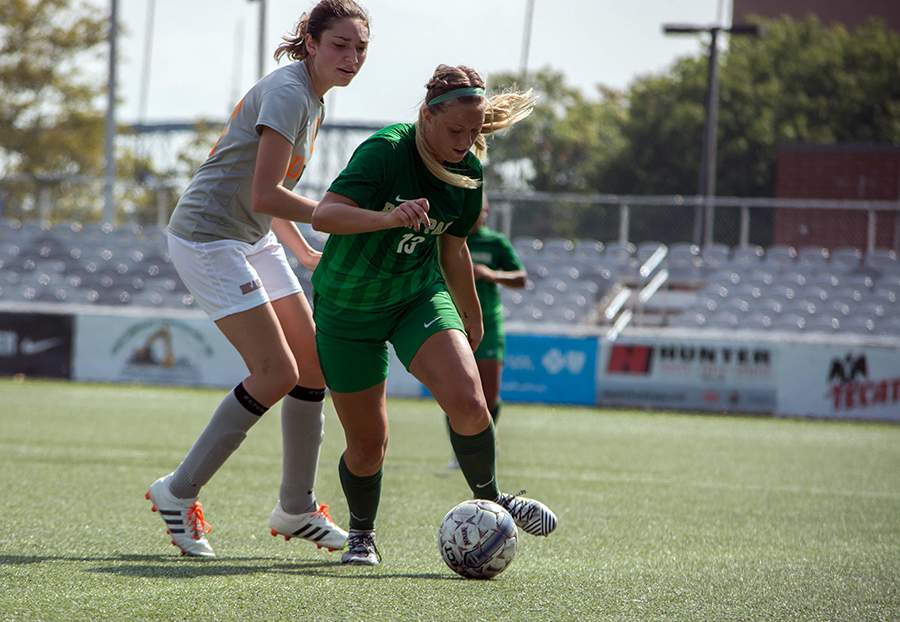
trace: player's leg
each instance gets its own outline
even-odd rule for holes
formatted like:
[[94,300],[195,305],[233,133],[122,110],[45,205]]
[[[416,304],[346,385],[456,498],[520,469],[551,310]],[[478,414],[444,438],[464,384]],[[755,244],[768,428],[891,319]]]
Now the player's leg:
[[[500,399],[500,386],[502,370],[502,361],[495,358],[478,358],[478,351],[475,352],[476,362],[487,407],[496,430],[502,403]],[[448,464],[449,469],[459,469],[459,463],[454,452]],[[449,417],[447,419],[448,431],[450,428]]]
[[428,388],[448,418],[451,443],[463,474],[475,497],[492,500],[498,492],[495,475],[494,432],[484,400],[476,365],[458,313],[450,295],[442,286],[436,285],[425,292],[406,308],[391,337],[398,357],[412,375]]
[[[495,448],[495,430],[486,406],[474,356],[459,322],[458,313],[449,311],[446,302],[449,296],[446,291],[436,292],[425,300],[420,301],[399,330],[394,344],[401,361],[408,362],[408,370],[427,387],[450,420],[450,433],[451,441],[461,469],[474,497],[495,501],[507,509],[521,528],[534,535],[548,535],[556,528],[557,520],[552,511],[539,501],[519,496],[500,493],[496,475]],[[439,318],[423,324],[422,317]],[[441,326],[437,331],[427,335],[427,330],[434,330],[436,326]]]
[[375,545],[375,525],[381,498],[383,466],[389,434],[385,400],[385,382],[361,391],[346,393],[332,391],[332,399],[345,433],[346,449],[339,462],[339,471],[342,487],[346,497],[350,516],[347,548],[342,557],[342,563],[357,565],[376,565],[380,560],[380,555]]
[[389,365],[388,347],[384,341],[392,321],[382,313],[369,313],[338,307],[326,299],[318,298],[315,305],[316,339],[321,366],[332,396],[332,400],[345,433],[346,449],[339,462],[339,472],[350,515],[347,547],[342,556],[342,563],[358,565],[376,565],[381,559],[375,544],[375,523],[381,496],[382,470],[389,433],[385,399],[385,388]]
[[501,404],[500,391],[502,372],[502,361],[495,358],[485,358],[481,359],[476,359],[477,366],[487,407],[495,426],[498,424],[499,415]]
[[427,387],[448,418],[450,425],[450,439],[462,472],[475,497],[492,500],[499,494],[496,479],[494,444],[494,429],[484,400],[476,365],[468,342],[461,330],[449,329],[432,334],[422,343],[409,365],[409,371]]
[[148,495],[166,523],[176,545],[187,555],[211,556],[215,555],[203,535],[208,529],[197,501],[200,491],[244,440],[249,430],[279,397],[296,384],[297,370],[271,306],[264,305],[223,318],[215,322],[243,358],[251,374],[222,400],[206,426],[176,470],[153,484]]
[[299,381],[281,401],[281,419],[283,454],[279,500],[270,517],[270,526],[273,535],[282,534],[286,539],[301,537],[330,550],[344,549],[347,533],[333,522],[328,513],[328,506],[317,502],[314,491],[324,430],[325,382],[321,372],[315,347],[315,328],[309,303],[303,293],[293,293],[273,300],[272,304],[299,370]]
[[197,497],[201,489],[242,442],[249,430],[263,414],[295,385],[298,373],[295,362],[271,305],[267,304],[220,319],[216,324],[241,355],[250,373],[220,404],[207,426],[175,473],[169,488],[176,497],[183,498]]
[[[481,385],[488,410],[496,428],[499,411],[499,397],[500,387],[499,366],[495,369],[497,360],[501,360],[504,346],[504,335],[502,327],[495,322],[486,320],[484,324],[484,334],[481,342],[475,352],[474,356],[481,380]],[[459,469],[459,463],[455,453],[451,458],[447,466],[452,469]],[[448,429],[450,424],[447,419]]]
[[170,236],[169,247],[173,262],[182,279],[197,301],[241,355],[250,374],[222,400],[206,427],[176,470],[152,485],[148,496],[165,521],[176,545],[187,555],[214,555],[203,534],[208,530],[197,502],[198,493],[243,441],[248,431],[264,413],[296,384],[299,371],[265,290],[258,286],[259,278],[246,256],[255,251],[255,246],[233,241],[198,244]]

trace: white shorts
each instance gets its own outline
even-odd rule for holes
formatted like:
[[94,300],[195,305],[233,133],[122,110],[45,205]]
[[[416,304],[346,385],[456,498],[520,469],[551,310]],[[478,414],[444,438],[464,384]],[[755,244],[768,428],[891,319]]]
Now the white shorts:
[[168,233],[168,244],[172,262],[179,275],[199,306],[215,321],[227,316],[254,308],[286,296],[303,292],[302,286],[290,266],[283,248],[274,233],[270,232],[254,245],[230,239],[201,243],[189,241]]

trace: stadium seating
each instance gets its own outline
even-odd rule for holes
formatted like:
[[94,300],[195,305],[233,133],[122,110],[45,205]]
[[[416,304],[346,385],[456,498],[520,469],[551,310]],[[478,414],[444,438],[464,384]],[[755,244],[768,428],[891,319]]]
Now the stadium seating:
[[[520,237],[512,242],[530,275],[528,285],[521,290],[501,289],[505,317],[511,321],[580,324],[605,323],[603,308],[624,285],[633,291],[622,309],[633,309],[642,323],[700,330],[757,330],[807,333],[819,331],[864,335],[900,335],[900,261],[893,250],[877,249],[867,253],[852,247],[829,249],[813,246],[796,249],[786,245],[729,247],[718,243],[700,247],[687,243],[630,242],[584,239]],[[65,222],[48,227],[32,222],[0,221],[0,302],[123,306],[187,310],[197,307],[169,261],[164,227],[113,227],[108,224]],[[645,305],[637,301],[637,292],[662,268],[668,271],[668,280]],[[288,251],[288,258],[307,294],[312,292],[311,273]],[[654,273],[641,276],[639,267],[661,247],[667,254]],[[313,247],[322,250],[327,237],[302,224],[300,229]]]

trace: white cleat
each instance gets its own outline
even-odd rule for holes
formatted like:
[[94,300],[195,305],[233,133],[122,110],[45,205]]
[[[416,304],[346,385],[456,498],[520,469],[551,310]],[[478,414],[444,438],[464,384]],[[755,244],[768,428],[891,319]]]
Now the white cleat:
[[346,544],[348,533],[335,524],[327,512],[329,505],[319,504],[317,511],[295,515],[284,512],[280,499],[269,517],[272,536],[283,535],[287,541],[294,537],[302,538],[315,544],[320,548],[325,548],[331,551],[343,550]]
[[146,498],[152,501],[152,510],[159,513],[167,528],[167,532],[172,538],[172,544],[181,549],[182,555],[202,557],[215,557],[215,553],[204,535],[211,530],[210,526],[204,519],[201,504],[195,499],[179,499],[172,495],[168,486],[172,473],[153,483],[146,494]]
[[519,496],[525,493],[524,490],[514,495],[505,494],[501,493],[495,501],[509,512],[519,527],[531,535],[540,536],[547,536],[557,528],[558,520],[554,513],[544,504],[535,500]]

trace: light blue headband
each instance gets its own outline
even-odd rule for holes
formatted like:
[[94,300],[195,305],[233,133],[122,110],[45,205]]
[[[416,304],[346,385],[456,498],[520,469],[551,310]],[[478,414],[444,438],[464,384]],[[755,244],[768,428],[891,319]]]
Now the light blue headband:
[[485,92],[484,88],[478,87],[466,87],[453,90],[439,96],[435,97],[425,105],[430,106],[451,100],[463,97],[476,96],[484,96]]

